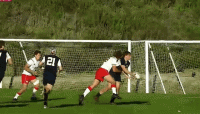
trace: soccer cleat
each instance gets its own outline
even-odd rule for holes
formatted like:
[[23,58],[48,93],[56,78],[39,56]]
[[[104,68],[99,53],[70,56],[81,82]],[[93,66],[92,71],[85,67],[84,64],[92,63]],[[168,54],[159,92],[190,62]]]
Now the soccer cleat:
[[115,99],[118,97],[118,94],[113,94],[111,98],[110,103],[113,104]]
[[109,103],[112,105],[118,105],[116,103],[112,102]]
[[98,96],[94,96],[94,100],[97,102],[99,102],[99,97]]
[[13,98],[13,102],[17,102],[17,99],[15,98]]
[[44,105],[44,109],[48,108],[47,107],[47,105]]
[[44,109],[48,108],[47,103],[48,102],[44,101]]
[[37,100],[37,98],[35,94],[33,94],[31,98],[31,100]]
[[79,98],[79,105],[83,105],[84,96],[82,95],[80,95]]

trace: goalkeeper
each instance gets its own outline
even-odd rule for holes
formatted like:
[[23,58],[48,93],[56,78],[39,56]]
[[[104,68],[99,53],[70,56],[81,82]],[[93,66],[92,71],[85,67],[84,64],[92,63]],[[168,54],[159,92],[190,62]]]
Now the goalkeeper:
[[[127,70],[130,64],[129,60],[131,59],[131,53],[129,51],[126,51],[123,53],[123,57],[120,59],[121,65],[117,67],[121,72],[113,72],[112,68],[109,73],[110,73],[113,78],[115,79],[116,83],[116,90],[117,94],[119,94],[121,79],[121,74],[123,71],[126,75],[128,79],[129,77],[128,78],[127,74],[135,76],[135,73],[132,73]],[[100,90],[95,97],[95,101],[99,101],[99,97],[104,93],[111,89],[111,83],[108,83],[108,86]],[[117,98],[119,99],[123,99],[119,96]],[[137,78],[139,78],[138,76]]]

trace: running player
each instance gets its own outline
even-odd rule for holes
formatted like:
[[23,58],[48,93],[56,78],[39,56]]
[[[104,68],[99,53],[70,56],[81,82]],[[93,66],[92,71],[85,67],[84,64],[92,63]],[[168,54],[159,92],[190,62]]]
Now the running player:
[[[134,73],[132,73],[127,70],[130,64],[129,60],[131,59],[131,53],[129,51],[125,51],[123,54],[123,57],[120,59],[121,65],[116,67],[121,71],[121,72],[113,72],[113,69],[110,70],[110,72],[111,76],[115,79],[116,83],[116,91],[118,95],[119,93],[120,86],[121,80],[121,76],[122,71],[127,74],[134,75]],[[110,85],[112,84],[110,83],[108,83],[108,86],[100,90],[95,97],[95,100],[98,101],[99,101],[99,97],[104,93],[111,89]],[[121,99],[121,97],[119,96],[116,98]],[[128,75],[127,78],[129,78]]]
[[4,50],[5,44],[5,42],[4,41],[0,41],[0,83],[3,79],[5,74],[7,62],[10,64],[8,65],[12,65],[12,60],[8,52],[9,51]]
[[27,87],[30,81],[34,86],[33,91],[33,93],[31,99],[32,100],[36,100],[36,94],[35,94],[39,88],[39,81],[40,80],[36,79],[36,77],[38,74],[35,69],[39,66],[39,60],[41,56],[41,51],[36,50],[34,53],[34,57],[29,60],[25,66],[22,74],[22,87],[18,93],[17,92],[13,99],[14,102],[16,102],[19,96],[26,91]]
[[90,91],[95,88],[95,87],[99,85],[99,83],[104,81],[104,78],[110,83],[112,84],[110,85],[112,89],[113,95],[112,95],[110,103],[114,103],[114,99],[118,96],[116,92],[116,85],[114,80],[110,74],[109,73],[110,69],[113,68],[113,71],[116,72],[117,70],[116,66],[120,65],[120,62],[118,61],[121,57],[122,55],[121,51],[117,51],[116,53],[115,51],[114,57],[111,57],[105,62],[103,64],[96,72],[95,77],[93,84],[88,87],[84,92],[83,95],[79,96],[79,105],[83,105],[83,101],[87,94],[91,92]]
[[58,72],[61,73],[59,72],[63,70],[61,63],[60,58],[56,56],[56,49],[51,49],[51,54],[49,55],[44,56],[42,61],[40,63],[40,67],[44,62],[45,66],[44,73],[43,72],[43,77],[44,93],[44,108],[47,108],[48,104],[47,106],[48,95],[51,91],[56,79],[57,75],[56,76],[57,70],[57,65],[59,68]]

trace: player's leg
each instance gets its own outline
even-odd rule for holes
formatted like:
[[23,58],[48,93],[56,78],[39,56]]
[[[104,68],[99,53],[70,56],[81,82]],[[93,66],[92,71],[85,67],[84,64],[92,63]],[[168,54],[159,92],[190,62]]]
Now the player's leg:
[[48,96],[51,91],[54,84],[55,84],[56,76],[55,77],[52,73],[46,72],[43,74],[43,78],[44,92],[44,108],[47,108],[48,104],[47,106],[48,99]]
[[110,101],[111,104],[114,104],[114,101],[118,96],[116,92],[116,83],[112,76],[111,75],[107,75],[106,77],[105,75],[105,79],[109,82],[111,83],[111,87],[113,94]]
[[5,72],[1,71],[0,72],[0,82],[3,80]]
[[22,85],[22,87],[19,92],[17,92],[13,99],[13,101],[17,101],[18,97],[22,95],[21,94],[25,92],[27,88],[27,86],[29,83],[29,76],[22,74],[22,79],[21,77],[22,81],[21,79]]
[[114,79],[116,82],[116,87],[117,97],[118,99],[122,99],[119,95],[120,84],[121,80],[121,76],[118,74],[114,75],[112,75]]
[[52,89],[53,85],[52,85],[48,83],[47,84],[44,88],[44,108],[47,108],[48,95],[49,95]]
[[31,100],[36,100],[36,92],[38,91],[39,87],[39,80],[37,80],[35,76],[31,76],[31,84],[32,82],[34,86],[32,95]]
[[86,88],[86,89],[83,94],[84,95],[79,96],[79,105],[82,105],[83,103],[83,101],[87,94],[89,94],[92,90],[93,89],[97,86],[99,85],[100,81],[101,80],[96,79],[94,80],[92,85],[88,86],[88,88]]
[[111,75],[107,75],[106,77],[105,75],[105,79],[110,83],[111,83],[111,87],[113,94],[117,94],[116,91],[116,83],[112,76]]
[[118,95],[117,99],[118,97],[118,99],[122,99],[119,95],[120,85],[120,81],[116,81],[116,91]]
[[108,86],[102,89],[98,92],[94,98],[96,102],[97,101],[98,102],[99,101],[99,97],[104,93],[111,89],[111,83],[108,83]]
[[22,93],[24,93],[26,91],[27,87],[28,84],[25,84],[25,82],[22,86],[22,87],[19,92],[17,92],[13,99],[13,101],[17,101],[18,97],[22,95]]
[[3,79],[2,76],[1,78],[0,76],[0,83]]

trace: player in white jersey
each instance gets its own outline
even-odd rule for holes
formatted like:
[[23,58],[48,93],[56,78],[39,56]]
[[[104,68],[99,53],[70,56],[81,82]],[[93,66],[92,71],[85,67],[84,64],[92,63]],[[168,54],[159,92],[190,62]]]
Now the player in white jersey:
[[[109,73],[110,73],[113,78],[115,79],[116,83],[116,90],[118,95],[119,93],[120,86],[121,80],[121,73],[124,72],[125,74],[129,74],[130,76],[135,77],[138,79],[140,77],[134,76],[137,74],[133,72],[129,72],[128,69],[128,68],[130,64],[129,60],[131,59],[131,53],[129,51],[125,51],[122,58],[120,59],[121,65],[116,67],[122,72],[113,72],[112,68]],[[94,97],[96,101],[99,101],[99,97],[104,93],[111,89],[110,85],[112,84],[110,83],[108,83],[108,86],[100,90],[95,97]],[[122,99],[122,98],[118,96],[118,99]],[[129,78],[131,77],[125,76],[128,78]]]
[[36,100],[36,96],[35,94],[39,88],[39,80],[36,79],[37,74],[38,75],[36,71],[36,69],[39,65],[40,60],[39,62],[39,60],[41,56],[41,51],[36,50],[34,53],[35,57],[31,58],[27,63],[24,68],[22,75],[22,87],[18,93],[16,93],[15,98],[14,96],[13,101],[17,101],[17,99],[21,94],[25,92],[29,83],[29,82],[33,83],[34,87],[33,92],[31,99],[32,100]]
[[118,95],[116,93],[116,88],[115,81],[109,73],[110,69],[113,68],[113,71],[116,72],[117,72],[117,70],[116,66],[119,66],[120,64],[120,62],[118,61],[121,57],[122,55],[121,51],[117,51],[116,53],[115,51],[114,57],[111,57],[105,62],[103,64],[96,72],[94,81],[92,85],[88,86],[84,92],[83,95],[82,94],[79,98],[79,105],[82,105],[83,103],[83,101],[87,94],[93,89],[97,86],[99,85],[99,83],[104,81],[104,77],[110,84],[111,82],[111,86],[113,94],[111,100],[110,104],[111,103],[114,103],[114,99],[117,98]]

